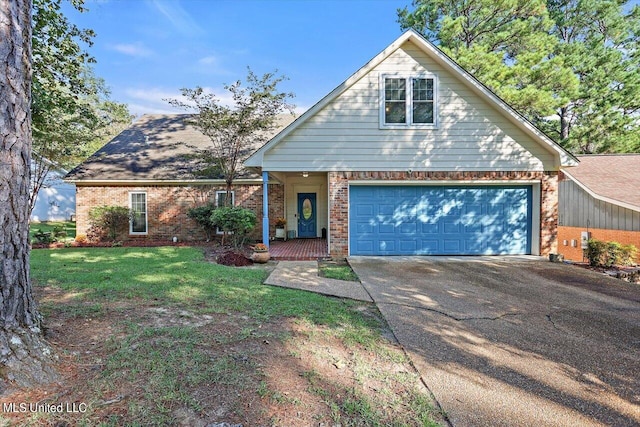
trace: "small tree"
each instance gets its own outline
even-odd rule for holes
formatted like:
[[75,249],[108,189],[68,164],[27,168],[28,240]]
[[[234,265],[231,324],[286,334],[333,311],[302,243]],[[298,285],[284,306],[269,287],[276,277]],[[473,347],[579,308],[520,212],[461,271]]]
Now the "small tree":
[[189,209],[187,213],[187,216],[197,222],[201,227],[205,233],[207,241],[210,241],[216,228],[215,224],[212,220],[212,215],[216,208],[213,204],[210,203],[205,205]]
[[96,229],[104,236],[108,237],[110,240],[115,241],[120,233],[126,233],[129,223],[132,218],[132,214],[129,208],[118,206],[103,206],[105,205],[92,208],[89,212],[89,220],[91,227]]
[[211,217],[211,221],[218,227],[222,229],[225,234],[230,234],[235,248],[239,248],[245,241],[249,234],[255,227],[257,220],[255,213],[248,209],[240,207],[232,207],[226,206],[215,209]]
[[276,116],[288,110],[292,115],[294,106],[286,102],[294,95],[278,91],[278,85],[287,78],[269,72],[259,77],[249,69],[245,84],[239,80],[231,84],[224,85],[224,89],[228,91],[233,101],[231,106],[224,105],[214,94],[205,92],[203,88],[181,89],[182,95],[189,101],[185,102],[174,99],[167,100],[171,105],[190,110],[196,109],[197,113],[193,119],[192,124],[211,139],[211,147],[203,152],[200,157],[206,165],[201,170],[217,172],[225,181],[228,201],[233,182],[236,178],[242,163],[255,146],[264,144],[277,125]]

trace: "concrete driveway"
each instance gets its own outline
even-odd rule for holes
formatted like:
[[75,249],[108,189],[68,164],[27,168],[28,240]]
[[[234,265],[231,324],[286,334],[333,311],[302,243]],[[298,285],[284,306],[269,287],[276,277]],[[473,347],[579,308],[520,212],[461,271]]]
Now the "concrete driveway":
[[640,286],[627,284],[575,266],[553,264],[535,257],[354,257],[348,260],[411,358],[453,426],[640,426]]

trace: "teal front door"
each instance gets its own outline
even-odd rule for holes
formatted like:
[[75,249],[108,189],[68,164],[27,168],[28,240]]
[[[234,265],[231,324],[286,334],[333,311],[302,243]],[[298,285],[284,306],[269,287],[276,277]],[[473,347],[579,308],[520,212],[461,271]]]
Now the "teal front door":
[[316,224],[317,220],[316,197],[316,193],[298,193],[298,237],[302,238],[317,237],[317,226]]

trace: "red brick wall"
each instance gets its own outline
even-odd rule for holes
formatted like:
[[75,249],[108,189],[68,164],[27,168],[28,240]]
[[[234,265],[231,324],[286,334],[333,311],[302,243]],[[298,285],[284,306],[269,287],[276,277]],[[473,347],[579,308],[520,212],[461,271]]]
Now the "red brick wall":
[[540,254],[544,256],[557,251],[558,181],[557,172],[498,172],[494,171],[488,172],[413,172],[410,177],[406,172],[375,172],[329,172],[329,198],[330,224],[329,228],[330,244],[330,253],[334,256],[346,256],[348,252],[348,188],[350,180],[391,180],[404,181],[459,180],[479,181],[486,180],[504,180],[506,185],[511,180],[539,180],[541,192],[540,233]]
[[[558,226],[558,253],[562,254],[566,260],[579,262],[583,261],[583,252],[581,248],[581,231],[588,231],[582,227],[576,227]],[[633,244],[636,248],[640,249],[640,231],[628,231],[608,229],[590,229],[591,237],[602,241],[611,242],[617,242],[624,245],[629,244]],[[577,247],[571,246],[572,240],[576,240]],[[640,252],[637,257],[637,262],[640,263]],[[564,240],[567,240],[567,245],[564,245]]]
[[[204,236],[199,226],[187,216],[188,210],[195,206],[214,201],[216,191],[225,189],[224,186],[189,187],[185,186],[102,186],[98,187],[77,185],[76,202],[76,218],[77,234],[86,234],[89,227],[88,212],[93,207],[103,205],[112,205],[129,206],[129,192],[147,192],[148,234],[144,236],[128,236],[132,239],[171,240],[174,235],[181,241],[193,241],[204,240]],[[236,204],[252,210],[256,213],[258,221],[253,234],[255,238],[260,238],[262,231],[262,185],[236,185],[234,188]],[[284,216],[284,189],[282,185],[273,185],[269,184],[269,215],[271,224],[270,231],[271,236],[275,234],[275,227],[273,222],[277,216]]]

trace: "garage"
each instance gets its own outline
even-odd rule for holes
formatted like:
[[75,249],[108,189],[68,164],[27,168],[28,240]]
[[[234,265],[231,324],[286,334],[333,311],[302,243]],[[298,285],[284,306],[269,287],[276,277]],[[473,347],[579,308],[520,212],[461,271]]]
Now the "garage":
[[351,255],[472,255],[495,254],[530,254],[532,237],[532,187],[524,185],[486,185],[482,186],[468,185],[411,186],[393,185],[350,185],[349,190],[349,250]]

